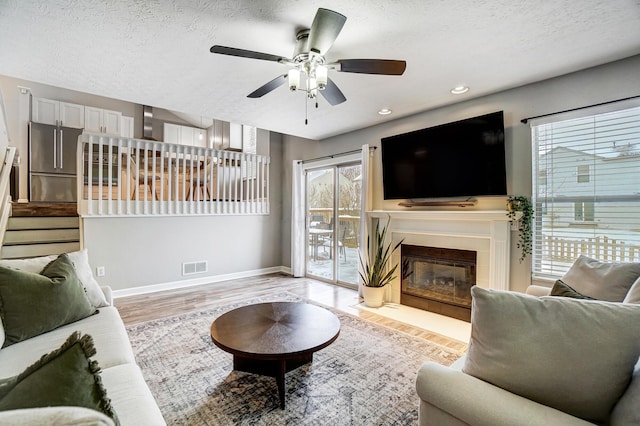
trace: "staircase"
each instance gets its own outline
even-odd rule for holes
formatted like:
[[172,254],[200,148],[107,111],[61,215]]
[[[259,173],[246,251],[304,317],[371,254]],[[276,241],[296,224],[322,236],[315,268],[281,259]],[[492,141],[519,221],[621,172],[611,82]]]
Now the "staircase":
[[73,203],[13,203],[1,251],[1,258],[23,258],[65,253],[80,250],[80,241],[79,218],[77,214],[77,205]]

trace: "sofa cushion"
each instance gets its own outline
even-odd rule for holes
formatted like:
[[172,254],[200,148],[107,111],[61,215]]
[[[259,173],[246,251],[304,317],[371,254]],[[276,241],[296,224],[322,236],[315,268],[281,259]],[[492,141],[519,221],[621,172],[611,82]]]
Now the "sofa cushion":
[[78,331],[92,336],[97,353],[93,357],[104,370],[112,366],[127,363],[135,363],[135,358],[123,323],[115,307],[100,308],[98,313],[78,321],[23,341],[18,344],[9,346],[0,350],[0,377],[7,377],[15,375],[22,371],[35,361],[41,354],[49,352],[61,346],[71,333]]
[[629,290],[623,301],[623,303],[627,303],[640,304],[640,276],[634,283],[630,289]]
[[5,337],[4,329],[1,318],[1,314],[0,317],[0,348],[4,345]]
[[62,425],[91,426],[114,426],[115,424],[112,419],[100,412],[82,407],[61,406],[55,407],[42,407],[4,411],[0,412],[0,425],[23,426]]
[[4,380],[0,384],[0,411],[18,409],[52,406],[78,406],[98,410],[113,419],[117,425],[118,421],[99,376],[100,369],[97,363],[88,358],[95,354],[92,338],[88,335],[82,336],[77,332],[72,334],[60,348],[45,355],[17,376]]
[[640,275],[640,263],[609,263],[603,262],[581,255],[574,262],[566,274],[562,277],[562,281],[581,294],[600,300],[616,302],[622,302],[633,283]]
[[134,364],[124,364],[108,368],[102,369],[102,381],[109,393],[113,408],[117,412],[120,419],[126,419],[128,424],[139,426],[157,426],[166,424],[161,412],[150,390],[146,383],[139,367]]
[[640,359],[635,367],[631,382],[626,391],[614,408],[611,418],[611,426],[640,425],[640,404],[638,403],[640,400]]
[[629,324],[638,324],[640,320],[640,306],[635,305],[545,296],[539,298],[519,293],[484,289],[474,286],[472,290],[472,329],[468,355],[462,371],[516,394],[589,421],[604,422],[630,382],[634,366],[640,355],[640,327],[630,327]]
[[5,338],[4,347],[56,328],[63,325],[86,317],[94,313],[95,309],[88,299],[81,283],[78,278],[73,265],[67,255],[61,255],[45,267],[40,274],[32,273],[6,267],[0,267],[0,316],[4,325]]
[[585,299],[596,300],[588,296],[582,294],[576,291],[568,285],[561,280],[556,280],[556,281],[549,294],[551,296],[567,297],[581,299]]
[[[72,262],[76,270],[78,277],[82,283],[89,299],[95,307],[101,307],[110,306],[94,277],[88,261],[88,252],[86,248],[75,252],[66,253],[69,258]],[[27,272],[40,273],[45,266],[58,257],[54,255],[24,259],[0,259],[0,266],[4,266],[22,270]]]

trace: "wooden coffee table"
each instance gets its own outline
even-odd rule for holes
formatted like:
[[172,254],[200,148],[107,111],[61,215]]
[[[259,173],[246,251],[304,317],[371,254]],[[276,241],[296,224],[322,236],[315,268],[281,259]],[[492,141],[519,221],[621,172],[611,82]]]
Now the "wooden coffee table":
[[313,353],[327,346],[337,339],[340,329],[340,323],[337,317],[326,309],[306,303],[282,302],[273,302],[245,306],[225,313],[215,320],[211,326],[211,336],[214,344],[223,350],[233,354],[233,369],[241,371],[264,375],[276,378],[281,409],[285,408],[284,379],[286,373],[312,361]]

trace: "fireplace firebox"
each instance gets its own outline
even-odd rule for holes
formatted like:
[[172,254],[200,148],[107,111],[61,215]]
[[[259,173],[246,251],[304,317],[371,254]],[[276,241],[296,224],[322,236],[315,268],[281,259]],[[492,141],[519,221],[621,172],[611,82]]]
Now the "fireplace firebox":
[[476,271],[477,253],[473,251],[402,244],[401,249],[402,272],[401,285],[401,304],[418,308],[470,322],[471,314],[471,288],[476,282]]

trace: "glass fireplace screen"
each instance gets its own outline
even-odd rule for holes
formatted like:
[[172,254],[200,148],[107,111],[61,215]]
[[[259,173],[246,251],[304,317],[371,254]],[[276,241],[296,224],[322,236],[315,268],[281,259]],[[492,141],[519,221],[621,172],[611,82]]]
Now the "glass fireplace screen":
[[401,253],[403,269],[402,274],[402,292],[414,296],[460,306],[471,307],[471,295],[470,290],[476,281],[476,251],[471,251],[421,246],[401,245]]

